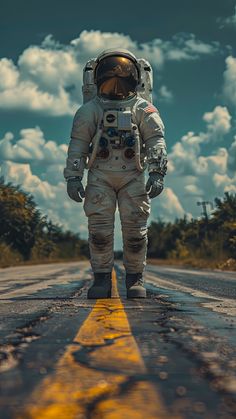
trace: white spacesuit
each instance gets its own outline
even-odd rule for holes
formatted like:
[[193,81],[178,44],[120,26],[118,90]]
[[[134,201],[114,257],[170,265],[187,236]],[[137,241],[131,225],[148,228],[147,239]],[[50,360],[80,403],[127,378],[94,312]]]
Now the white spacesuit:
[[[107,298],[111,296],[111,275],[114,259],[113,252],[114,218],[117,202],[120,215],[123,239],[123,261],[126,273],[127,298],[146,298],[142,274],[146,264],[147,236],[147,220],[150,213],[150,199],[161,193],[163,189],[163,179],[167,169],[167,157],[163,123],[157,109],[151,104],[152,75],[150,63],[143,59],[138,59],[129,51],[122,49],[111,49],[105,51],[95,59],[89,61],[84,68],[84,103],[75,114],[64,175],[67,181],[67,192],[71,199],[81,203],[84,197],[84,210],[88,219],[90,258],[91,266],[94,273],[94,282],[88,293],[88,298]],[[88,179],[85,192],[81,181],[86,167],[88,171]],[[149,178],[145,186],[145,168],[149,171]]]

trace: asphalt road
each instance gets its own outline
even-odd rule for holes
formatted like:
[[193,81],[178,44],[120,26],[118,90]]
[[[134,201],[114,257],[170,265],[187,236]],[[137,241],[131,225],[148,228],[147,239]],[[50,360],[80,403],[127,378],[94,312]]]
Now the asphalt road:
[[94,301],[86,300],[86,293],[92,279],[91,271],[88,262],[29,266],[0,269],[0,419],[17,418],[61,418],[65,419],[84,418],[189,418],[230,419],[236,417],[236,273],[182,269],[171,267],[148,265],[145,275],[148,298],[144,300],[127,300],[124,282],[124,270],[121,263],[116,263],[113,275],[113,295],[111,299]]

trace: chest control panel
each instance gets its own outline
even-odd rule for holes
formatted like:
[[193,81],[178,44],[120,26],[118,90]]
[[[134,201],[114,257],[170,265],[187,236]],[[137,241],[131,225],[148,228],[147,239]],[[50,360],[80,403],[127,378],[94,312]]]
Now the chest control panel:
[[103,121],[104,127],[109,128],[109,127],[114,128],[118,130],[124,131],[128,131],[132,129],[132,125],[131,110],[105,110],[104,113]]

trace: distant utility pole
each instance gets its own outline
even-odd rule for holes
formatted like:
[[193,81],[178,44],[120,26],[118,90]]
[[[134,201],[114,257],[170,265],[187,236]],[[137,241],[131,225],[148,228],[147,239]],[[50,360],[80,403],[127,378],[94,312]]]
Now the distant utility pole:
[[211,209],[213,209],[213,206],[212,202],[206,201],[198,201],[197,204],[198,206],[202,206],[202,214],[205,218],[206,222],[208,222],[207,206],[207,205],[211,206]]

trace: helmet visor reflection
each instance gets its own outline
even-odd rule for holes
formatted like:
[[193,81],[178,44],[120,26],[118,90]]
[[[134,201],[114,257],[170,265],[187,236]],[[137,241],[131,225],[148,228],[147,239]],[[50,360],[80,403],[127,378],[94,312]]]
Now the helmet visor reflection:
[[112,56],[103,59],[98,65],[96,69],[96,78],[98,90],[98,95],[110,99],[125,99],[134,95],[135,93],[138,82],[138,71],[136,66],[133,61],[125,57]]

